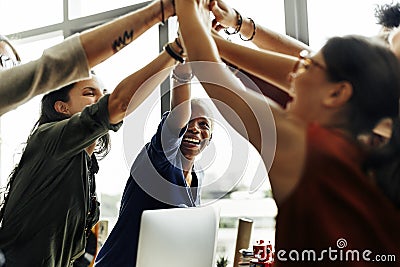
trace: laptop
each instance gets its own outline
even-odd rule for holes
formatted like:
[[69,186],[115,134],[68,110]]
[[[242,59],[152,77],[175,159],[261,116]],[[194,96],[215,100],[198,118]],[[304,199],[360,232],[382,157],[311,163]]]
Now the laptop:
[[137,267],[154,267],[158,266],[169,267],[208,267],[215,266],[215,255],[217,240],[217,236],[219,225],[219,210],[211,206],[205,206],[203,207],[179,208],[144,211],[142,215],[137,255]]

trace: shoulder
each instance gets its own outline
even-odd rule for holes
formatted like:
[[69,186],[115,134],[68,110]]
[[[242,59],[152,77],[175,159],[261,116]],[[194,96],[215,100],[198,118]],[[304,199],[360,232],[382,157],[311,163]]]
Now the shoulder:
[[38,137],[42,138],[43,136],[50,135],[56,135],[58,134],[54,129],[58,128],[56,127],[57,125],[66,123],[66,120],[60,120],[62,121],[57,121],[46,123],[43,124],[38,126],[36,130],[32,133],[31,138],[34,137]]
[[286,120],[278,121],[276,124],[276,129],[277,133],[275,154],[270,156],[273,158],[271,163],[269,163],[271,167],[269,173],[271,185],[274,189],[274,197],[278,205],[293,192],[301,179],[306,160],[307,144],[307,128],[308,126],[301,121],[295,118],[287,117]]

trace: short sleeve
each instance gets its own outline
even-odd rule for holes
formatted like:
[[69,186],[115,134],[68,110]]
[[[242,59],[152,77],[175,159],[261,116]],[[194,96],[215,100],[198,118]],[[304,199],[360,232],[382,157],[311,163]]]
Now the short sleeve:
[[90,125],[90,124],[94,124],[94,128],[99,122],[102,126],[102,128],[114,131],[118,131],[122,125],[122,121],[116,124],[110,124],[109,119],[108,104],[109,94],[108,94],[104,96],[97,102],[97,103],[87,107],[82,111],[81,115],[81,119]]
[[33,136],[38,139],[37,141],[41,144],[48,154],[58,158],[63,158],[70,157],[80,152],[106,133],[110,130],[117,131],[122,126],[122,122],[115,124],[110,124],[108,110],[108,101],[109,95],[105,95],[96,103],[87,107],[80,113],[78,113],[69,118],[62,121],[41,125]]
[[157,129],[156,133],[153,137],[151,141],[151,145],[153,149],[166,155],[167,158],[174,157],[181,143],[183,136],[187,129],[187,125],[180,130],[179,134],[178,134],[170,129],[169,128],[166,123],[165,123],[170,113],[171,112],[167,112],[163,114],[162,119]]

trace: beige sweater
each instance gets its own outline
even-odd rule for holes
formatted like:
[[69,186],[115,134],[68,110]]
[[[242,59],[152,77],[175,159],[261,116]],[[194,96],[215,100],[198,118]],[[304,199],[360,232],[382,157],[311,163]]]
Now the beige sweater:
[[49,91],[54,90],[76,81],[84,79],[89,77],[89,68],[84,50],[82,46],[78,34],[66,39],[61,43],[45,50],[39,59],[23,64],[7,70],[0,71],[0,116],[24,103],[35,96]]

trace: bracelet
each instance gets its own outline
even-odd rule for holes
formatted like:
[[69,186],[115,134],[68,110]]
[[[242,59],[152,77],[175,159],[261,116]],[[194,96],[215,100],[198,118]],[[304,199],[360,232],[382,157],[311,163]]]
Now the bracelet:
[[240,39],[244,41],[249,41],[253,40],[254,37],[256,33],[256,25],[253,19],[249,17],[248,19],[249,19],[253,26],[253,32],[250,38],[246,39],[245,40],[241,34],[239,34]]
[[174,79],[176,81],[180,83],[187,83],[191,81],[194,76],[195,75],[191,72],[186,74],[187,75],[182,76],[178,76],[175,71],[175,68],[172,73],[172,79]]
[[226,34],[230,35],[239,33],[242,25],[242,20],[243,22],[241,14],[235,9],[233,9],[236,13],[237,18],[237,22],[236,27],[235,27],[233,32],[229,31],[228,28],[225,28],[224,30]]
[[184,59],[171,48],[169,43],[164,46],[164,50],[174,59],[182,63],[184,62]]
[[185,54],[184,53],[184,50],[181,44],[178,39],[179,38],[175,38],[175,42],[174,40],[175,44],[182,50],[178,53],[181,55]]

